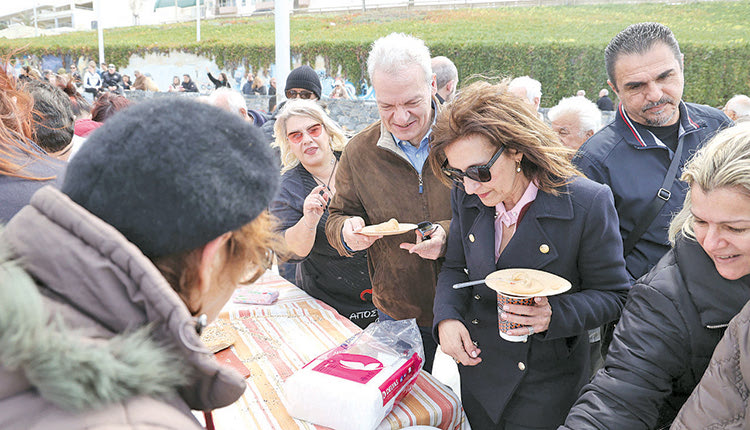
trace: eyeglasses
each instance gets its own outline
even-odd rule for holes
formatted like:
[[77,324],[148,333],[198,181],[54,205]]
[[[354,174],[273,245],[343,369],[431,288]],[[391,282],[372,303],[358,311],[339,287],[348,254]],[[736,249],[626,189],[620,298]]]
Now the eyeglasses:
[[289,99],[297,98],[298,97],[302,99],[311,99],[314,95],[314,93],[310,91],[306,90],[297,91],[295,90],[287,90],[285,93],[286,97]]
[[303,131],[298,131],[292,132],[287,134],[287,137],[290,142],[294,144],[299,144],[302,140],[305,134],[309,135],[312,138],[316,138],[320,136],[323,130],[323,125],[319,123],[313,125],[309,127]]
[[501,145],[489,161],[483,165],[476,165],[468,167],[465,172],[448,166],[448,160],[446,159],[441,167],[442,172],[456,183],[463,183],[464,178],[467,177],[478,182],[489,182],[492,178],[490,169],[505,149],[505,146]]

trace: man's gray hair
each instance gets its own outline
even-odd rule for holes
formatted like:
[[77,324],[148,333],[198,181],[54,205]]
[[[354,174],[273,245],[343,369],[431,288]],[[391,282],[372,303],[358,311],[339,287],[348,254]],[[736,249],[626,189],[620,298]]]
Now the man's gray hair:
[[568,114],[573,114],[578,118],[579,124],[579,137],[583,137],[590,130],[597,132],[601,127],[602,115],[596,104],[585,98],[577,96],[571,97],[563,98],[558,104],[550,109],[547,113],[548,118],[553,121],[562,116]]
[[729,110],[733,111],[738,118],[744,117],[746,116],[750,117],[750,97],[743,95],[736,95],[728,100],[725,106],[725,110]]
[[522,88],[526,90],[526,96],[530,103],[535,103],[533,98],[537,98],[541,99],[542,94],[541,83],[538,81],[528,76],[522,76],[513,79],[508,85],[508,89],[518,88]]
[[436,74],[437,87],[441,88],[447,84],[451,80],[458,82],[458,73],[455,64],[448,58],[444,56],[433,57],[431,62],[432,66],[432,72]]
[[682,70],[681,52],[677,41],[674,35],[670,29],[662,24],[651,22],[643,22],[645,23],[632,24],[615,36],[610,42],[605,50],[605,64],[608,77],[616,89],[617,87],[614,71],[616,62],[619,56],[636,54],[640,55],[644,54],[652,48],[655,43],[660,42],[668,46],[672,51]]
[[413,36],[402,33],[392,33],[388,35],[380,38],[373,42],[367,61],[368,69],[368,74],[371,82],[375,71],[378,70],[390,74],[397,73],[410,66],[415,64],[421,66],[424,72],[425,80],[428,84],[432,82],[432,75],[431,58],[429,50],[423,41]]
[[[246,113],[248,109],[244,97],[238,92],[229,88],[221,87],[211,93],[208,97],[208,104],[221,108],[234,114],[236,114],[242,117],[241,109],[244,109]],[[243,119],[247,119],[244,116]]]

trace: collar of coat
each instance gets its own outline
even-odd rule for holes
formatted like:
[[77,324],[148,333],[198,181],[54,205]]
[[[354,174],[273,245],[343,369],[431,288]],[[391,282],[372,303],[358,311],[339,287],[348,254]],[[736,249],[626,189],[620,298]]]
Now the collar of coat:
[[[538,218],[550,218],[566,220],[572,219],[574,215],[573,209],[573,205],[568,185],[564,185],[559,191],[557,196],[539,190],[536,198],[529,208],[525,215],[526,217],[531,216]],[[491,213],[494,217],[495,208],[484,205],[476,194],[466,195],[462,202],[463,208],[473,208],[477,209],[481,212]]]
[[[454,200],[461,208],[457,210],[467,214],[472,224],[472,231],[475,237],[474,245],[478,250],[479,255],[484,256],[477,263],[476,270],[472,272],[472,276],[483,277],[496,270],[506,268],[517,267],[521,264],[525,267],[537,269],[541,269],[557,259],[564,249],[558,249],[555,243],[550,240],[540,219],[572,220],[574,216],[573,202],[568,184],[559,188],[559,194],[555,195],[539,190],[536,198],[527,210],[513,237],[519,240],[513,240],[506,246],[507,256],[496,261],[494,249],[494,221],[495,207],[486,207],[476,195],[469,195],[458,189],[454,190],[460,197]],[[540,240],[549,246],[548,252],[544,253],[539,252],[535,247],[528,246],[526,240]]]
[[[660,147],[669,149],[648,130],[631,119],[626,112],[622,103],[620,103],[617,109],[615,119],[615,126],[620,130],[617,134],[622,136],[628,144],[634,147],[643,149]],[[690,114],[688,106],[682,101],[679,102],[679,123],[680,125],[678,135],[680,139],[685,135],[706,127],[706,122],[698,118],[693,118]]]
[[736,280],[728,280],[720,276],[710,258],[697,241],[681,237],[675,242],[674,251],[680,273],[692,301],[698,310],[701,318],[701,323],[704,327],[713,326],[724,326],[741,310],[743,306],[750,298],[750,274]]
[[241,375],[220,365],[200,340],[195,329],[195,321],[182,301],[149,259],[114,228],[76,204],[58,190],[48,186],[39,190],[0,234],[0,245],[5,250],[0,257],[0,362],[2,367],[26,379],[16,385],[34,388],[46,399],[64,408],[82,409],[120,401],[139,395],[162,397],[179,395],[191,409],[209,410],[231,404],[243,393],[245,385]]

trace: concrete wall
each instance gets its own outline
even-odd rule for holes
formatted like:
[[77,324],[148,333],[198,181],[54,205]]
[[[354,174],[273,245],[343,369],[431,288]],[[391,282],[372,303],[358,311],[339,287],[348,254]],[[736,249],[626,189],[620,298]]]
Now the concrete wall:
[[[354,100],[332,99],[324,99],[323,103],[328,114],[333,119],[344,129],[347,135],[353,135],[379,119],[377,107],[374,101],[370,100]],[[197,93],[177,93],[161,92],[127,91],[125,94],[127,98],[137,102],[148,98],[161,97],[200,97],[201,95]],[[245,97],[248,108],[263,112],[266,112],[271,96],[254,95]]]
[[[372,100],[323,99],[323,103],[329,116],[342,126],[348,136],[352,136],[379,119],[376,102]],[[200,97],[199,93],[172,93],[160,92],[156,93],[139,91],[130,91],[125,94],[130,99],[136,101],[154,97],[173,97],[177,96]],[[266,112],[271,96],[253,95],[245,97],[248,108]],[[613,120],[615,112],[602,112],[602,125],[607,124]],[[546,118],[547,107],[539,110]]]

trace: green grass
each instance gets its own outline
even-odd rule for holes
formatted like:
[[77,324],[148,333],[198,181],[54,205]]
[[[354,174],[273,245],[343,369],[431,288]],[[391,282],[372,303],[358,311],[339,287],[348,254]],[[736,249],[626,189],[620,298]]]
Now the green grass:
[[[645,21],[658,21],[670,27],[681,43],[708,45],[742,44],[750,42],[750,1],[735,2],[713,2],[669,5],[665,4],[644,4],[580,6],[519,7],[398,12],[387,13],[379,12],[352,14],[296,15],[291,18],[291,42],[293,46],[334,41],[343,42],[366,43],[394,31],[411,33],[425,40],[428,44],[441,43],[557,43],[604,45],[620,30],[631,23]],[[109,29],[105,30],[105,45],[134,49],[177,49],[195,44],[195,22],[177,24]],[[252,46],[272,46],[274,42],[274,24],[272,15],[246,18],[202,21],[201,33],[204,46],[241,43]],[[55,36],[26,39],[0,40],[1,49],[16,48],[54,52],[59,50],[96,49],[97,35],[94,30]]]

